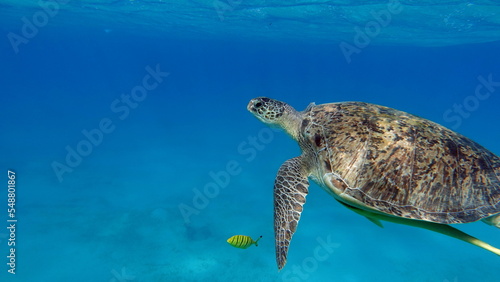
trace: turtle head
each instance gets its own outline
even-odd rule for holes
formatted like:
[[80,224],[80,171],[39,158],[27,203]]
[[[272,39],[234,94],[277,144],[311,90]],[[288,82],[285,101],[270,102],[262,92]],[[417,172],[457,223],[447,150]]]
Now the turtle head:
[[248,105],[247,108],[251,113],[261,121],[268,125],[272,127],[279,127],[285,130],[295,139],[298,133],[298,128],[300,124],[300,113],[298,112],[292,107],[286,103],[276,100],[265,97],[259,97],[251,100]]

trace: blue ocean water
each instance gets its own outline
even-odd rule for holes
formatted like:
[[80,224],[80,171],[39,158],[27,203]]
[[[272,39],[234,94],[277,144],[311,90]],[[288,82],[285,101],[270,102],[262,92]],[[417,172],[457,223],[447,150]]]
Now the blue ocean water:
[[[245,109],[253,97],[266,96],[285,101],[300,111],[311,102],[363,101],[392,107],[435,121],[467,136],[500,155],[500,55],[500,6],[490,1],[457,1],[443,6],[429,1],[390,1],[381,5],[374,1],[292,1],[135,1],[64,1],[0,1],[0,68],[2,137],[0,141],[0,167],[4,173],[0,203],[0,281],[451,281],[497,281],[499,257],[482,249],[430,231],[388,223],[382,229],[340,205],[315,184],[310,187],[305,208],[289,252],[287,265],[278,273],[274,249],[272,188],[276,171],[285,160],[300,155],[298,145],[283,132],[267,128]],[[500,248],[499,230],[479,222],[456,227]],[[258,247],[237,250],[226,243],[227,238],[239,234],[262,238]],[[9,206],[8,171],[15,172],[15,205]]]

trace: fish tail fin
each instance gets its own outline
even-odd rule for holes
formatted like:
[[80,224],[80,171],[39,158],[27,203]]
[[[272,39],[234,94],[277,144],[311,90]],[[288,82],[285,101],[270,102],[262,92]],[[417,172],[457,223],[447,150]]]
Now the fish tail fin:
[[258,246],[258,242],[262,237],[262,235],[254,242],[256,246]]

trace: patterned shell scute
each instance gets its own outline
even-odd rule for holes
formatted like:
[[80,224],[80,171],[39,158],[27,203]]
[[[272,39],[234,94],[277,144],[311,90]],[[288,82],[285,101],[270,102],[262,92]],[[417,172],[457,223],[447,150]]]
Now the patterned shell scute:
[[448,224],[472,222],[500,212],[500,158],[473,141],[438,124],[404,112],[381,106],[359,102],[346,102],[314,106],[306,111],[302,124],[302,136],[299,142],[303,150],[310,153],[312,157],[313,177],[320,179],[327,173],[334,172],[346,185],[335,185],[335,181],[324,183],[323,188],[332,191],[331,185],[369,207],[384,213],[407,218],[425,220]]

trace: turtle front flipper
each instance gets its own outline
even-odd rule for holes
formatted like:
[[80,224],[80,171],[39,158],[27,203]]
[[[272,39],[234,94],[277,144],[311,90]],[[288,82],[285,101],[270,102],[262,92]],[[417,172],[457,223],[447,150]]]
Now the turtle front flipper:
[[298,222],[300,218],[306,196],[308,192],[309,182],[307,178],[308,174],[303,164],[301,156],[286,161],[280,168],[276,177],[274,187],[274,222],[275,240],[276,256],[278,267],[281,270],[286,263],[288,250],[292,237],[296,230]]

